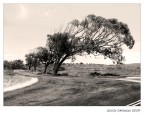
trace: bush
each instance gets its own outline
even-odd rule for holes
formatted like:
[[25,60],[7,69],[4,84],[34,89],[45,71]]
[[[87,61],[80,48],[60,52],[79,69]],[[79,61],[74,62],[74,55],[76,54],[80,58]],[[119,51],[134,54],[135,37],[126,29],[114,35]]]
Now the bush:
[[68,73],[61,73],[63,74],[58,74],[58,76],[68,76]]
[[121,76],[117,74],[108,73],[102,74],[97,72],[93,72],[89,74],[92,76]]
[[94,72],[89,74],[92,76],[101,76],[101,74],[97,72]]
[[82,63],[81,61],[80,65],[84,64]]
[[109,73],[105,73],[107,74],[103,74],[103,76],[118,76],[120,75]]

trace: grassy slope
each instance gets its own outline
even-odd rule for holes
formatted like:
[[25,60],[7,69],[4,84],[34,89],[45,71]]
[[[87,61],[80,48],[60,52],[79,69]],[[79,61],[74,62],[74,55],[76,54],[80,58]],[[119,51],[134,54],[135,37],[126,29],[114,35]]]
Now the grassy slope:
[[[20,105],[21,106],[40,106],[73,106],[124,106],[130,103],[140,99],[140,84],[138,83],[119,81],[121,80],[116,80],[112,78],[88,78],[87,73],[88,75],[89,70],[99,70],[94,64],[95,69],[91,69],[87,66],[73,67],[75,66],[67,66],[67,70],[65,72],[68,71],[73,77],[72,76],[63,76],[53,77],[50,75],[35,75],[31,73],[27,72],[23,72],[22,75],[31,76],[36,76],[39,78],[39,82],[31,86],[21,89],[5,93],[4,94],[4,104],[5,106],[9,105],[16,106]],[[121,70],[121,74],[121,75],[125,75],[127,74],[129,76],[133,74],[139,75],[140,69],[136,64],[134,69],[134,65],[126,65],[127,68]],[[77,76],[74,74],[83,74],[85,78],[81,77],[81,75],[78,75],[80,77],[75,77],[73,76]],[[99,65],[101,66],[103,70],[108,67],[103,65],[104,66]],[[60,73],[64,73],[64,71],[63,72]],[[117,72],[120,73],[120,71]],[[78,73],[81,72],[83,73]]]
[[136,76],[140,76],[140,65],[139,63],[135,63],[135,64],[118,65],[111,65],[95,64],[69,64],[63,65],[63,68],[64,66],[66,70],[65,71],[61,71],[58,73],[68,73],[69,76],[74,76],[74,77],[76,76],[83,77],[87,77],[91,74],[89,73],[97,72],[102,74],[109,73],[120,75],[121,77],[124,76],[132,76],[130,77]]

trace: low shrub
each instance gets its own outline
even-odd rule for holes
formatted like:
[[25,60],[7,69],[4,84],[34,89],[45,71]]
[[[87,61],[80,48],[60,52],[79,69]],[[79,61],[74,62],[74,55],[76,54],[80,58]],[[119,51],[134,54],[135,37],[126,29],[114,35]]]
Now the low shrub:
[[61,73],[63,74],[58,74],[58,76],[68,76],[68,73]]
[[109,73],[105,73],[107,74],[103,74],[102,76],[120,76],[120,75]]
[[121,75],[111,73],[107,73],[103,74],[97,72],[93,72],[89,74],[91,75],[89,76],[119,76]]
[[97,72],[93,72],[89,74],[92,76],[101,76],[101,74]]

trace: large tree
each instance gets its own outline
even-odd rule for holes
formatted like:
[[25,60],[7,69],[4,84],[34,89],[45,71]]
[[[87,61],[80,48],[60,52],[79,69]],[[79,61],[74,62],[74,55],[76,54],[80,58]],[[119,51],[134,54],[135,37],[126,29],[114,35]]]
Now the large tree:
[[24,60],[26,60],[26,64],[29,68],[29,71],[33,65],[34,69],[35,72],[37,67],[40,63],[39,59],[36,53],[34,52],[30,53],[25,55],[26,59]]
[[54,63],[54,55],[48,51],[45,47],[38,47],[35,49],[37,57],[42,64],[44,64],[45,67],[43,73],[46,73],[47,68],[50,64]]
[[93,15],[88,15],[83,21],[74,20],[70,23],[68,25],[63,32],[59,32],[52,35],[47,35],[48,39],[47,40],[47,47],[49,51],[55,55],[55,60],[53,70],[53,74],[56,75],[61,65],[66,59],[70,58],[75,59],[75,55],[82,55],[85,53],[92,54],[96,56],[98,55],[102,55],[111,59],[117,62],[120,62],[124,60],[124,56],[122,56],[123,51],[122,46],[125,45],[129,47],[130,50],[133,46],[135,41],[131,35],[130,31],[127,24],[120,22],[116,19],[106,19],[102,17]]
[[26,65],[27,65],[29,70],[31,70],[31,68],[33,65],[33,55],[34,54],[30,53],[25,55]]
[[40,64],[39,58],[38,57],[36,53],[33,53],[33,65],[35,73],[36,71],[37,66],[41,65]]

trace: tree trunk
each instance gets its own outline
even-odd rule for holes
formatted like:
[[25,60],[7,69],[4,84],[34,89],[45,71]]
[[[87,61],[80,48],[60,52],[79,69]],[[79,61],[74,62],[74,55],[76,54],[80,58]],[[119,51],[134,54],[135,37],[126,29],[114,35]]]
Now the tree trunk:
[[36,73],[36,66],[34,66],[34,70]]
[[62,64],[66,59],[69,55],[66,55],[60,62],[56,62],[54,65],[53,70],[53,75],[57,75],[59,69]]
[[44,75],[45,74],[47,70],[48,64],[47,62],[45,65],[44,73],[43,71]]
[[58,64],[54,64],[53,73],[53,75],[57,75],[60,65]]
[[31,70],[31,66],[29,66],[29,70]]

